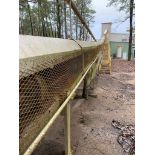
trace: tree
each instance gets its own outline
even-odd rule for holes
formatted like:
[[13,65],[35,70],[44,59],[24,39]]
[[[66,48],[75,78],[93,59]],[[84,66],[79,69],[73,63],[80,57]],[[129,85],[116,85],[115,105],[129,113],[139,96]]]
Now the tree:
[[133,12],[134,0],[130,0],[130,31],[129,40],[129,44],[128,57],[128,61],[132,60],[131,59],[132,49],[132,40],[133,28],[132,24],[133,20]]
[[[69,6],[64,3],[64,0],[50,0],[52,1],[46,0],[19,0],[19,33],[22,34],[35,35],[40,36],[51,37],[68,38],[70,33],[70,15]],[[93,21],[95,10],[93,10],[91,6],[92,0],[73,0],[81,14],[85,20],[90,25],[95,21]],[[74,13],[71,13],[71,18],[72,34],[73,38],[86,40],[88,38],[87,34],[81,26],[80,22],[77,17]]]
[[[89,26],[91,27],[91,24],[95,23],[94,22],[94,15],[96,12],[92,7],[92,0],[74,0],[75,4],[79,11],[81,15]],[[76,31],[75,30],[77,38],[81,40],[86,40],[88,37],[88,33],[85,32],[83,27],[80,23],[76,17],[75,19]],[[78,31],[79,29],[79,33],[78,35]]]
[[129,41],[128,55],[128,59],[129,61],[131,60],[132,48],[132,41],[133,27],[134,27],[133,23],[133,19],[135,15],[134,11],[135,7],[134,0],[108,0],[109,2],[107,6],[114,6],[118,8],[118,11],[123,11],[127,14],[121,22],[125,22],[126,20],[131,19],[129,20],[130,22],[130,26]]

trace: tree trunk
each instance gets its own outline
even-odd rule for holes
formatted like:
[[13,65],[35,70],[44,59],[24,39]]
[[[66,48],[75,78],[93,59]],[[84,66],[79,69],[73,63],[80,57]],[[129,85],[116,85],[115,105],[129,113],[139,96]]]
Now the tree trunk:
[[60,11],[61,9],[61,17],[60,15],[61,19],[61,34],[62,36],[60,37],[64,38],[64,30],[63,29],[64,25],[63,21],[64,23],[63,17],[64,13],[63,15],[63,8],[62,5]]
[[84,42],[85,36],[85,27],[83,27],[83,29],[82,36]]
[[28,2],[27,0],[28,10],[30,21],[31,33],[33,36],[33,27],[32,20],[30,7]]
[[42,35],[45,36],[46,36],[45,27],[44,20],[42,19],[41,18],[42,22],[41,20],[42,26]]
[[76,41],[78,38],[78,18],[76,17],[75,16],[76,20]]
[[[84,5],[84,1],[82,1],[80,13],[83,18],[84,13],[83,12],[85,6]],[[83,32],[84,26],[85,25],[81,25],[80,28],[80,41],[82,39],[82,35],[84,31]]]
[[79,40],[83,39],[82,38],[82,25],[80,25],[80,31]]
[[49,37],[51,36],[49,23],[48,21],[48,17],[46,15],[46,36]]
[[24,30],[23,17],[23,7],[21,11],[21,16],[19,24],[20,22],[21,26],[20,24],[21,28],[20,26],[21,29],[21,34],[24,34]]
[[60,7],[59,0],[56,0],[57,6],[57,29],[58,33],[57,31],[58,35],[58,38],[61,38],[61,24],[60,11]]
[[41,9],[42,9],[42,1],[40,0],[38,0],[38,5],[39,11],[39,15],[41,19],[42,32],[42,36],[46,36],[46,33],[44,20]]
[[64,20],[65,24],[64,22],[65,28],[65,38],[66,40],[68,36],[67,31],[67,24],[66,11],[66,3],[64,3]]
[[54,33],[51,20],[50,18],[50,26],[51,32],[51,36],[54,37]]
[[132,35],[133,29],[132,25],[133,13],[133,1],[135,0],[130,0],[130,29],[129,42],[128,56],[128,61],[132,60],[131,59],[132,51]]

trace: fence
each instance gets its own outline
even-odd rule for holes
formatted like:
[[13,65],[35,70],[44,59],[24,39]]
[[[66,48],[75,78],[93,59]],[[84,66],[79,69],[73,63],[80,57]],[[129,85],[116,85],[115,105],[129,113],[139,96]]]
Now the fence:
[[[87,97],[87,88],[90,84],[92,80],[100,69],[102,64],[104,65],[108,65],[110,73],[111,63],[109,45],[107,38],[107,30],[105,33],[105,37],[98,41],[97,42],[95,38],[74,4],[71,0],[65,0],[65,4],[69,4],[70,8],[70,14],[72,9],[79,19],[83,26],[82,25],[83,30],[87,31],[90,35],[95,41],[80,41],[72,39],[72,32],[70,32],[70,39],[65,39],[42,37],[24,35],[20,35],[20,43],[19,41],[20,49],[20,57],[19,64],[20,62],[19,75],[19,132],[20,154],[28,155],[32,154],[32,153],[49,128],[64,109],[65,113],[65,155],[71,155],[70,128],[70,104],[69,102],[78,87],[84,79],[83,97]],[[70,30],[71,28],[71,21],[70,19]]]
[[96,42],[89,42],[69,40],[61,39],[40,37],[28,36],[20,36],[20,69],[19,73],[20,77],[19,84],[19,109],[20,113],[19,116],[20,118],[19,123],[20,145],[20,154],[24,153],[29,146],[39,134],[43,128],[47,125],[49,121],[59,109],[63,103],[71,93],[78,83],[81,83],[83,79],[87,77],[86,87],[91,81],[100,67],[102,63],[103,59],[103,40]]

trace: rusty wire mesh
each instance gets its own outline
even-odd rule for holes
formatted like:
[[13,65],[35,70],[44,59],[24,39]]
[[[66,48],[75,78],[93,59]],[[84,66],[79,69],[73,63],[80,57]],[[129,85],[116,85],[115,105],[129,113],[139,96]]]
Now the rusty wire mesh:
[[47,123],[57,109],[66,98],[84,71],[90,63],[94,60],[98,53],[98,49],[92,49],[87,50],[74,52],[70,52],[66,54],[58,54],[54,55],[54,54],[37,57],[32,58],[20,59],[19,84],[19,125],[20,147],[20,153],[23,153],[32,142],[42,129]]

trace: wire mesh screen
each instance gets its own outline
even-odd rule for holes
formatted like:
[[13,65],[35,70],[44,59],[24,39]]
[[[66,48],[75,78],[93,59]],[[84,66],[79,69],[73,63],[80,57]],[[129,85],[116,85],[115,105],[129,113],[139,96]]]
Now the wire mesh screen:
[[19,125],[20,147],[20,154],[24,153],[24,152],[47,123],[52,116],[69,94],[69,93],[82,75],[82,74],[87,67],[95,58],[99,52],[97,48],[91,49],[92,48],[81,51],[82,50],[72,52],[68,52],[63,54],[56,54],[40,56],[32,58],[20,59],[19,84],[19,112],[20,110],[19,119]]

